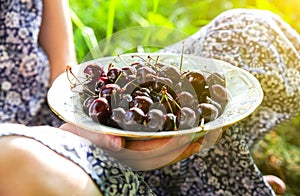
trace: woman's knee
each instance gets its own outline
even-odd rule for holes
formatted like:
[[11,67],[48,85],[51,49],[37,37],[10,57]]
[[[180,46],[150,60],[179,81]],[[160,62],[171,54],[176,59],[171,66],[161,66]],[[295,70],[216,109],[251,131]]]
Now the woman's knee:
[[100,195],[100,191],[88,175],[81,168],[65,158],[59,155],[42,144],[32,139],[16,136],[0,137],[0,191],[1,195],[30,195],[34,194],[51,195],[85,195],[88,191],[92,195]]

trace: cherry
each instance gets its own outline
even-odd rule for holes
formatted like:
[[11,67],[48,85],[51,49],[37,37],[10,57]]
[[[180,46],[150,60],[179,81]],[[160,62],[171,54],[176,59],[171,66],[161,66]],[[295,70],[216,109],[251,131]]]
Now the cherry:
[[136,70],[142,67],[145,67],[147,65],[143,62],[135,62],[130,65],[130,66],[136,69]]
[[122,94],[121,95],[120,100],[118,104],[118,107],[120,107],[126,110],[129,109],[130,105],[130,103],[131,103],[133,99],[131,95],[129,94],[124,93]]
[[190,71],[185,74],[185,76],[187,80],[193,87],[197,95],[198,99],[199,101],[201,96],[201,95],[206,85],[206,79],[203,73],[195,71]]
[[160,92],[160,93],[153,94],[151,95],[153,102],[158,102],[164,109],[167,113],[177,113],[179,107],[173,97],[168,93],[164,93]]
[[111,108],[115,108],[115,107],[119,101],[120,100],[120,96],[121,90],[120,86],[116,84],[107,84],[101,89],[100,93],[100,97],[102,97],[106,98],[111,106],[115,106]]
[[207,101],[207,98],[211,96],[210,94],[210,90],[208,86],[205,86],[202,92],[198,94],[200,95],[196,97],[198,97],[198,103],[202,103]]
[[161,111],[165,114],[167,113],[167,111],[164,105],[159,102],[155,102],[150,106],[149,110],[156,109],[160,110]]
[[200,117],[199,121],[200,123],[202,118],[203,118],[205,123],[216,119],[219,115],[218,109],[213,104],[207,103],[201,103],[200,105],[199,103],[197,110]]
[[178,128],[178,123],[176,115],[175,115],[172,113],[168,113],[164,115],[165,117],[165,122],[163,126],[163,130],[170,131],[177,130]]
[[127,66],[120,68],[122,69],[122,73],[125,77],[128,76],[135,75],[136,73],[136,68],[132,66]]
[[211,86],[210,89],[211,98],[221,104],[221,106],[225,106],[226,103],[228,99],[228,94],[226,88],[219,84],[215,84]]
[[126,66],[127,67],[122,67],[121,69],[122,73],[119,76],[115,81],[115,83],[121,86],[122,87],[126,86],[129,82],[134,81],[136,79],[135,72],[136,74],[136,69],[134,67]]
[[161,92],[160,92],[159,96],[161,96],[161,99],[158,101],[162,104],[163,104],[166,109],[167,112],[170,112],[176,114],[179,108],[179,106],[175,100],[174,99],[172,95],[170,94],[169,93],[166,88],[162,88]]
[[218,114],[224,113],[223,112],[224,109],[221,104],[214,100],[209,97],[207,97],[206,102],[207,103],[214,105],[218,110]]
[[133,107],[128,110],[127,111],[124,116],[123,124],[125,129],[128,130],[140,131],[144,131],[144,126],[143,124],[145,120],[145,115],[143,111],[139,108],[135,107]]
[[89,108],[89,115],[92,119],[93,121],[101,123],[106,123],[111,113],[110,111],[110,107],[109,103],[106,98],[100,97],[96,99],[91,103],[91,104]]
[[206,79],[203,73],[195,71],[190,71],[186,73],[185,76],[187,79],[192,85],[195,89],[197,92],[197,89],[202,90],[206,84]]
[[156,73],[152,68],[148,67],[141,67],[137,69],[136,75],[136,79],[138,84],[142,84],[150,81],[154,81],[154,78],[153,78],[156,74]]
[[117,67],[113,67],[109,69],[107,73],[107,77],[110,82],[111,83],[115,83],[115,81],[119,78],[122,73],[122,69]]
[[97,99],[97,97],[95,96],[89,96],[91,97],[87,97],[83,102],[82,107],[85,114],[89,115],[89,110],[90,106],[95,99]]
[[198,102],[195,98],[191,93],[187,91],[185,91],[178,93],[176,96],[176,102],[182,107],[191,107],[191,108],[195,107]]
[[132,101],[131,103],[130,101],[130,107],[136,107],[142,109],[144,113],[147,113],[148,112],[150,107],[153,103],[152,99],[147,96],[136,96]]
[[194,110],[188,107],[184,107],[178,112],[177,117],[177,119],[179,123],[179,129],[186,129],[194,127],[197,123],[198,122],[196,118],[196,114]]
[[99,94],[101,90],[105,85],[109,83],[109,81],[107,77],[100,77],[98,81],[96,83],[94,88],[96,89],[94,89],[95,93]]
[[152,85],[149,86],[151,90],[151,91],[155,92],[159,92],[161,91],[163,86],[166,87],[169,93],[174,91],[171,90],[173,86],[173,83],[171,79],[163,77],[157,77],[156,76],[155,81],[151,82]]
[[94,79],[96,79],[96,80],[102,76],[105,76],[105,72],[103,67],[98,64],[90,64],[88,65],[84,68],[83,73],[84,73],[86,77]]
[[162,70],[158,73],[162,76],[176,82],[177,81],[180,79],[181,75],[180,71],[174,66],[170,65],[165,65],[160,69]]
[[133,98],[137,96],[145,96],[150,97],[151,91],[150,92],[149,88],[143,87],[140,87],[136,88],[132,94],[132,96]]
[[111,116],[110,118],[111,120],[110,125],[114,127],[118,127],[119,129],[119,127],[124,128],[122,127],[123,123],[123,120],[125,116],[126,111],[124,111],[126,110],[120,107],[117,108],[113,109],[112,110]]
[[146,126],[147,126],[146,130],[151,131],[159,131],[163,129],[163,126],[165,122],[165,118],[164,114],[161,110],[157,109],[151,109],[146,115]]
[[224,87],[226,86],[226,79],[224,74],[220,72],[216,72],[211,74],[207,77],[207,79],[206,80],[208,85],[211,86],[215,84],[218,84]]

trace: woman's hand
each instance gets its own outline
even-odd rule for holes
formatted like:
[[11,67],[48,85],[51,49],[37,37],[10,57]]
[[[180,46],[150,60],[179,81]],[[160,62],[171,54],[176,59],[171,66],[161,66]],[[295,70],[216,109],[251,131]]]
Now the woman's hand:
[[145,140],[127,141],[124,148],[117,152],[108,151],[109,154],[114,157],[122,163],[130,167],[135,170],[150,170],[159,168],[175,163],[188,157],[200,151],[201,147],[201,139],[197,141],[193,142],[191,137],[185,136],[175,136],[177,137],[157,139]]
[[84,129],[82,129],[74,125],[67,123],[66,123],[62,125],[61,124],[60,129],[70,132],[79,136],[87,139],[91,141],[101,148],[111,151],[119,151],[123,148],[125,147],[125,138],[120,137],[111,135],[109,135],[88,131]]
[[114,157],[122,163],[136,170],[150,170],[159,168],[175,163],[184,159],[198,152],[205,147],[209,147],[214,144],[217,140],[221,132],[220,130],[213,131],[209,132],[206,136],[202,138],[197,140],[192,136],[184,135],[186,136],[177,136],[170,138],[166,138],[146,140],[125,140],[125,138],[111,135],[107,135],[99,133],[95,133],[81,129],[73,125],[69,124],[65,124],[61,126],[61,129],[74,133],[82,137],[86,138],[90,140],[103,149],[105,149],[110,155]]
[[171,138],[167,138],[146,140],[127,141],[124,148],[120,151],[116,152],[109,152],[109,154],[118,159],[122,163],[134,169],[139,170],[149,170],[161,168],[168,165],[175,163],[189,157],[205,148],[208,148],[215,144],[222,132],[222,130],[216,130],[208,132],[204,137],[196,140],[195,135],[176,136]]

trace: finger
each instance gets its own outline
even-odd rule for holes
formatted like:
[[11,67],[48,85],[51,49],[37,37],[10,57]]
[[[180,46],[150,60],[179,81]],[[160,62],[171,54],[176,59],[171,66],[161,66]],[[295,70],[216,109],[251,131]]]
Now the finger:
[[173,164],[189,157],[193,155],[194,154],[199,152],[201,148],[201,143],[195,142],[193,143],[192,143],[178,156],[171,162],[168,164]]
[[127,160],[131,159],[136,160],[145,159],[149,159],[153,157],[160,156],[170,152],[183,146],[190,142],[191,142],[191,138],[187,136],[183,136],[179,137],[165,138],[160,139],[156,139],[140,141],[131,141],[126,143],[126,145],[125,149],[124,149],[119,152],[115,153],[111,153],[111,155],[120,160]]
[[67,131],[77,135],[77,127],[74,125],[69,123],[65,123],[63,124],[59,127],[59,128],[65,131]]
[[125,164],[132,168],[132,169],[140,171],[144,171],[149,170],[161,168],[168,165],[175,163],[189,157],[190,156],[196,153],[200,150],[200,144],[195,142],[188,145],[183,146],[169,153],[162,156],[157,157],[149,159],[133,160],[123,160],[123,164]]
[[279,178],[275,176],[271,175],[268,175],[264,176],[264,177],[266,181],[267,181],[272,188],[276,194],[281,195],[283,195],[285,193],[286,187],[284,182]]
[[87,139],[91,141],[97,145],[98,146],[105,149],[113,151],[119,151],[125,147],[125,143],[126,143],[124,138],[117,136],[104,134],[96,132],[88,131],[84,129],[78,127],[74,125],[67,123],[60,126],[60,129],[67,131],[68,131],[79,136]]
[[204,136],[200,138],[202,140],[202,144],[201,149],[209,148],[216,144],[222,135],[223,130],[221,129],[214,129],[216,130],[211,130]]
[[180,145],[181,146],[192,141],[192,139],[188,136],[178,136],[174,137],[165,138],[146,140],[128,141],[125,148],[132,150],[137,151],[147,151],[160,148],[162,146],[164,146],[172,149],[172,147]]

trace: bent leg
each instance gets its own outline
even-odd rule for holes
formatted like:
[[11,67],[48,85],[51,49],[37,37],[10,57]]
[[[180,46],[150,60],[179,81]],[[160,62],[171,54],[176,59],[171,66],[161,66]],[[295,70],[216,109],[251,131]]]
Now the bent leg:
[[69,160],[59,155],[39,142],[25,137],[16,136],[0,137],[0,195],[61,195],[101,195],[100,191],[89,176],[78,166]]
[[145,173],[145,178],[154,190],[161,191],[160,183],[156,182],[151,185],[155,175],[167,182],[171,186],[164,188],[168,191],[180,192],[184,195],[203,195],[207,194],[224,195],[275,195],[256,166],[251,156],[250,149],[255,142],[266,133],[286,121],[299,114],[300,110],[300,35],[279,17],[271,12],[262,10],[234,9],[223,13],[193,35],[182,42],[175,44],[168,49],[180,54],[184,43],[184,53],[222,60],[248,71],[258,79],[265,94],[263,102],[257,110],[247,118],[224,131],[223,135],[218,144],[207,151],[193,156],[188,159],[159,171]]

